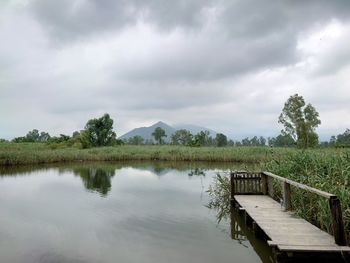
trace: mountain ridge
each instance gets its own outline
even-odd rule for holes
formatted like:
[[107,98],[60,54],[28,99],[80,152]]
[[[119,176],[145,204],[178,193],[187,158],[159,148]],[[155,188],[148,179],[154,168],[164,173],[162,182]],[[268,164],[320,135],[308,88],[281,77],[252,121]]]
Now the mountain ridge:
[[162,121],[159,121],[154,124],[150,126],[142,127],[135,128],[126,133],[119,137],[119,139],[126,140],[135,136],[141,136],[145,140],[149,140],[154,141],[154,137],[152,135],[153,131],[158,127],[164,129],[167,136],[164,140],[168,143],[171,141],[171,135],[177,131],[175,130],[184,129],[188,130],[194,135],[201,131],[207,131],[211,134],[209,135],[215,137],[217,133],[217,132],[213,130],[208,128],[190,124],[180,124],[172,125],[172,126]]

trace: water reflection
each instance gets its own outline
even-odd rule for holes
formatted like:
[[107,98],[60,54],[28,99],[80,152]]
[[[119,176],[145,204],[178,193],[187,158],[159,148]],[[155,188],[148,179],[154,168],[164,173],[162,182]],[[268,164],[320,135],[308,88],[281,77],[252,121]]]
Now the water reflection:
[[78,168],[75,168],[72,170],[75,175],[80,176],[83,182],[85,187],[87,190],[100,193],[102,196],[106,196],[109,191],[110,191],[112,186],[111,182],[111,178],[116,175],[115,174],[115,168],[109,168],[107,169],[87,167],[82,167]]
[[149,163],[127,164],[99,163],[95,164],[83,163],[38,167],[26,169],[22,167],[13,170],[0,168],[2,190],[0,194],[1,205],[0,210],[0,262],[22,263],[67,262],[87,263],[98,262],[104,263],[121,262],[166,262],[170,263],[181,262],[208,263],[217,261],[224,263],[234,261],[244,263],[260,263],[259,258],[249,244],[243,249],[230,239],[230,221],[225,221],[221,232],[217,227],[215,217],[204,205],[208,203],[208,196],[205,192],[217,171],[209,166],[202,167],[197,164],[181,164],[178,169],[174,169],[175,164],[157,163],[156,167]]
[[197,167],[193,168],[191,168],[190,172],[188,174],[190,177],[195,176],[205,176],[205,170],[201,168]]
[[279,263],[275,259],[274,255],[272,252],[272,250],[263,239],[256,238],[254,233],[251,229],[247,227],[242,216],[236,210],[232,209],[230,213],[231,238],[246,247],[246,241],[248,240],[260,258],[264,263]]

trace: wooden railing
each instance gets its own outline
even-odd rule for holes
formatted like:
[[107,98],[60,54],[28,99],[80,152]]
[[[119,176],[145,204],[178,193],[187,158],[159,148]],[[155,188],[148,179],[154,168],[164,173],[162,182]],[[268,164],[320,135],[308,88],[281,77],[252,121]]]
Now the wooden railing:
[[281,182],[282,190],[282,197],[284,205],[284,209],[287,211],[292,209],[291,194],[291,186],[293,186],[318,195],[328,200],[332,219],[332,227],[335,243],[339,245],[347,245],[344,229],[341,206],[340,200],[335,195],[322,191],[277,175],[269,172],[255,172],[251,173],[247,172],[232,172],[230,177],[231,185],[231,200],[236,195],[255,194],[268,195],[272,197],[274,196],[273,178]]

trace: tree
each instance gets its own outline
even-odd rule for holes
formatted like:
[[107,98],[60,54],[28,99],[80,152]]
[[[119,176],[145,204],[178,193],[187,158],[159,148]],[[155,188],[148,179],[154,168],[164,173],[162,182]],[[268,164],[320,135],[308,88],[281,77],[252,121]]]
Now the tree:
[[29,131],[25,137],[26,137],[27,142],[34,142],[39,141],[39,139],[40,135],[38,130],[36,129],[31,130],[33,131]]
[[269,138],[268,143],[269,146],[280,147],[290,147],[295,146],[295,142],[293,138],[288,134],[281,134],[274,138]]
[[216,142],[216,145],[219,147],[227,146],[228,141],[227,140],[227,136],[225,136],[225,135],[221,133],[217,133],[215,138]]
[[336,143],[342,145],[349,145],[350,143],[350,131],[349,129],[345,129],[347,130],[342,134],[337,135],[336,139]]
[[333,134],[333,136],[331,136],[329,144],[331,145],[335,145],[336,143],[336,138]]
[[39,141],[44,142],[50,141],[48,140],[52,137],[48,134],[50,133],[45,132],[41,132],[39,138],[38,137]]
[[127,142],[128,144],[135,145],[139,145],[143,144],[144,140],[144,138],[138,135],[136,135],[134,136],[129,138]]
[[285,104],[279,117],[279,121],[278,122],[284,125],[284,130],[281,131],[283,135],[289,134],[297,143],[298,147],[306,148],[314,146],[318,144],[318,136],[315,131],[315,129],[321,122],[319,118],[319,114],[314,107],[310,104],[306,104],[302,96],[295,94],[289,98]]
[[189,143],[192,139],[193,136],[190,131],[189,131],[185,129],[179,129],[181,130],[177,130],[174,134],[171,135],[171,140],[172,144],[179,145],[185,145]]
[[167,137],[166,133],[165,135],[165,130],[160,127],[157,127],[152,134],[152,135],[159,144],[163,144],[164,142],[162,138],[165,137]]
[[194,140],[196,143],[196,144],[200,146],[207,145],[209,140],[209,134],[211,134],[207,131],[201,131],[195,135]]
[[25,137],[18,137],[13,139],[12,141],[17,143],[22,142],[45,142],[49,141],[50,137],[49,133],[45,132],[43,132],[39,133],[39,130],[35,129],[32,129],[34,130],[28,132]]
[[247,137],[243,139],[242,138],[241,145],[244,146],[250,146],[251,144],[251,140]]
[[227,145],[229,146],[233,146],[231,147],[235,146],[235,142],[231,139],[229,139]]
[[116,142],[116,134],[113,130],[113,121],[107,113],[100,118],[96,119],[92,119],[88,121],[83,132],[81,132],[81,141],[84,148],[92,147],[96,147],[112,145]]
[[262,136],[260,136],[259,139],[259,145],[261,146],[265,146],[266,144],[266,139]]

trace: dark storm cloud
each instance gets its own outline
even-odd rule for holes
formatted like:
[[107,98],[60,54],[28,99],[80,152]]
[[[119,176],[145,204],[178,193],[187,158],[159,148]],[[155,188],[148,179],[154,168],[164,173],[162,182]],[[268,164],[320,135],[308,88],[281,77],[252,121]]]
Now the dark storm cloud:
[[322,0],[298,1],[279,1],[263,0],[227,1],[193,0],[169,1],[153,0],[149,1],[133,0],[64,0],[60,1],[48,0],[36,0],[29,6],[42,26],[53,40],[69,43],[78,39],[82,41],[98,34],[112,31],[117,33],[121,30],[133,25],[140,21],[153,25],[162,32],[168,32],[178,29],[184,30],[183,39],[189,39],[182,48],[171,48],[163,54],[154,53],[154,61],[139,61],[131,68],[126,68],[121,73],[127,78],[152,80],[157,79],[212,79],[225,77],[261,69],[293,64],[299,59],[296,47],[300,33],[324,24],[335,18],[342,20],[350,18],[350,1],[343,0],[333,1]]
[[[0,136],[20,135],[32,128],[49,126],[53,132],[71,132],[73,126],[76,130],[90,117],[109,112],[115,116],[122,115],[122,119],[134,125],[123,129],[135,128],[135,119],[144,124],[159,119],[171,122],[191,122],[228,131],[230,127],[238,127],[234,130],[242,135],[248,130],[267,132],[276,130],[278,114],[288,96],[295,93],[305,94],[306,99],[322,105],[321,117],[328,116],[323,125],[333,122],[329,127],[334,128],[338,123],[330,110],[341,104],[342,110],[339,118],[346,119],[348,111],[343,101],[347,101],[350,95],[346,86],[349,81],[350,0],[284,0],[177,0],[34,0],[30,1],[10,0],[0,8],[0,35],[2,42],[0,46],[0,132]],[[331,23],[335,23],[335,30],[339,31],[340,38],[318,33]],[[23,110],[22,105],[27,105],[27,110]],[[317,92],[321,86],[324,92]]]
[[262,35],[273,34],[287,30],[293,33],[304,30],[303,26],[307,26],[328,20],[332,18],[347,19],[350,13],[350,1],[346,0],[329,1],[325,0],[310,0],[306,1],[296,0],[281,1],[271,0],[220,1],[204,0],[183,0],[173,1],[151,0],[147,1],[139,0],[63,0],[59,1],[53,0],[36,0],[30,3],[30,7],[38,19],[55,37],[72,37],[86,35],[93,33],[119,29],[129,24],[135,23],[141,19],[155,25],[160,29],[189,28],[199,29],[213,16],[218,16],[220,25],[224,31],[231,33],[233,37],[247,37],[258,38]]
[[273,67],[286,65],[297,61],[297,56],[294,51],[295,46],[295,41],[291,41],[282,31],[274,36],[266,36],[259,39],[253,39],[247,42],[240,39],[228,39],[219,35],[213,38],[207,36],[198,38],[184,37],[180,40],[182,48],[173,49],[165,44],[161,53],[154,49],[153,59],[139,60],[135,63],[127,64],[122,68],[114,72],[119,78],[128,79],[132,79],[136,83],[139,81],[162,81],[169,80],[206,81],[230,77],[259,69],[265,67]]
[[176,1],[167,1],[155,0],[151,1],[133,0],[62,0],[58,1],[54,0],[37,0],[30,6],[34,13],[43,26],[46,27],[52,36],[57,39],[74,39],[83,37],[92,34],[102,32],[119,30],[128,25],[135,24],[138,20],[143,19],[150,21],[163,29],[170,29],[178,26],[189,27],[196,27],[200,26],[202,10],[206,8],[210,1],[197,0],[189,1],[184,0]]

